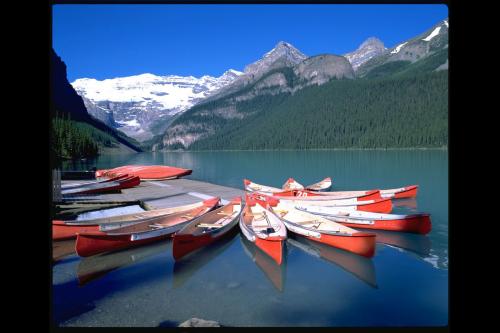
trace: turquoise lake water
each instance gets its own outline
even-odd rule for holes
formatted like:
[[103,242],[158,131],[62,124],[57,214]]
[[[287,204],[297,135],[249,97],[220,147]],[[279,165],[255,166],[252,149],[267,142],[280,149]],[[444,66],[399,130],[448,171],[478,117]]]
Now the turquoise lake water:
[[[127,164],[161,164],[193,169],[189,178],[243,189],[243,177],[259,183],[280,187],[289,176],[304,184],[314,183],[328,176],[333,177],[333,190],[382,189],[419,184],[418,198],[394,201],[394,213],[426,212],[431,214],[432,231],[426,236],[377,230],[377,245],[375,257],[368,259],[297,237],[287,239],[285,260],[281,266],[276,265],[236,231],[228,237],[180,263],[173,261],[171,240],[149,246],[81,259],[72,253],[53,264],[53,319],[57,326],[174,326],[192,317],[214,320],[225,326],[443,326],[448,324],[448,150],[338,150],[330,151],[207,152],[151,153],[101,156],[97,159],[64,164],[63,168],[69,170],[85,170],[94,167],[109,168]],[[64,246],[72,247],[71,241]]]

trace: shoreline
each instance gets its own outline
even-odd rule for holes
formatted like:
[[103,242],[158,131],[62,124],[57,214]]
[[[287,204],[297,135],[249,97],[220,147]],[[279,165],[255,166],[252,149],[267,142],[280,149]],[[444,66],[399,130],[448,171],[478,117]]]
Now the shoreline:
[[269,149],[247,150],[240,149],[210,150],[169,150],[151,151],[147,153],[175,153],[198,152],[265,152],[269,151],[273,152],[288,151],[376,151],[399,150],[448,150],[447,146],[443,147],[424,147],[392,148],[326,148],[304,149]]

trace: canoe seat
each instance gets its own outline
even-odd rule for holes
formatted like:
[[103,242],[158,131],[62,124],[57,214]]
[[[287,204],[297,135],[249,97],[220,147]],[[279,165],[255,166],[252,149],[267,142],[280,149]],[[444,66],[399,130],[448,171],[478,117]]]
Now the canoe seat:
[[220,212],[218,212],[217,215],[221,215],[230,216],[232,215],[232,213]]
[[218,224],[201,223],[200,223],[196,225],[197,227],[204,228],[220,228],[224,226],[220,224]]
[[311,220],[313,221],[307,221],[299,222],[300,225],[306,226],[310,226],[316,229],[318,229],[318,228],[323,222],[315,220]]
[[160,224],[156,223],[154,224],[149,225],[150,228],[157,229],[165,228],[165,225]]

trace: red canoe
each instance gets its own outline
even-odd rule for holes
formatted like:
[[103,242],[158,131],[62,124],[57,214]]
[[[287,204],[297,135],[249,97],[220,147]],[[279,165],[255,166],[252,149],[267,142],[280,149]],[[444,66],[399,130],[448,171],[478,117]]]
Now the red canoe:
[[370,233],[360,232],[341,224],[329,220],[320,216],[301,211],[295,208],[293,204],[288,204],[279,200],[261,200],[263,197],[255,196],[251,196],[262,206],[269,204],[268,209],[275,217],[281,219],[288,230],[296,234],[321,243],[363,256],[366,257],[372,257],[375,252],[375,235]]
[[115,191],[128,188],[134,187],[140,184],[140,178],[136,176],[128,176],[126,177],[120,177],[119,179],[105,182],[94,183],[89,185],[73,188],[63,189],[62,192],[63,195],[86,194],[102,193],[106,192]]
[[310,207],[308,206],[330,208],[339,210],[358,211],[363,211],[381,213],[390,213],[392,210],[392,202],[390,198],[383,199],[361,200],[357,200],[357,198],[334,200],[314,200],[318,197],[286,197],[270,196],[255,192],[251,194],[254,197],[261,197],[261,200],[270,200],[268,199],[280,200],[284,202],[294,204],[295,206],[299,206]]
[[127,174],[123,174],[116,177],[98,181],[94,181],[81,183],[77,183],[63,184],[61,186],[62,190],[83,187],[95,184],[100,184],[119,180],[124,178],[131,177]]
[[144,220],[181,212],[187,211],[204,206],[211,207],[218,205],[220,199],[218,196],[213,198],[209,199],[192,204],[166,208],[150,210],[142,212],[126,214],[87,220],[71,220],[69,221],[53,220],[52,225],[52,239],[56,241],[75,238],[77,233],[82,233],[100,231],[107,231],[121,227],[138,223]]
[[113,177],[125,173],[136,176],[140,177],[141,180],[162,180],[173,179],[188,175],[192,173],[192,170],[168,166],[160,165],[153,165],[149,166],[141,165],[129,165],[125,166],[119,167],[113,169],[103,170],[96,170],[96,177]]
[[306,190],[291,190],[289,191],[285,191],[273,193],[270,195],[277,197],[284,197],[311,198],[311,200],[334,200],[353,199],[357,199],[357,201],[373,200],[382,198],[379,190],[363,191],[363,193],[355,194],[348,194],[329,192],[333,194],[321,194],[327,192],[317,192]]
[[237,225],[242,209],[242,204],[241,197],[236,197],[227,204],[217,209],[207,213],[200,217],[192,221],[186,225],[173,236],[173,255],[175,260],[178,260],[190,253],[195,251],[216,241],[221,238]]
[[331,220],[349,227],[395,231],[425,234],[431,232],[431,225],[430,214],[425,213],[405,215],[387,214],[380,214],[371,212],[355,211],[350,211],[339,209],[335,207],[305,206],[301,207],[297,206],[299,210],[323,216]]
[[[278,198],[283,197],[291,197],[306,198],[312,200],[332,200],[351,199],[366,200],[381,199],[381,195],[379,190],[361,191],[352,191],[330,192],[322,192],[307,190],[284,190],[254,183],[247,179],[244,179],[244,183],[246,191],[261,193],[265,195],[270,195]],[[294,181],[291,177],[288,181]]]
[[246,204],[240,217],[239,225],[243,234],[249,241],[254,243],[257,247],[269,256],[281,266],[283,259],[283,246],[287,236],[286,228],[283,222],[266,209],[260,205],[252,198],[246,195]]
[[[405,187],[389,189],[380,190],[380,194],[381,198],[390,198],[395,199],[416,197],[418,190],[418,185],[405,186]],[[305,189],[318,195],[331,196],[336,196],[357,197],[365,195],[370,192],[375,190],[365,190],[343,191],[338,191],[326,192],[319,190],[312,190],[311,185]],[[282,192],[284,190],[280,189],[255,183],[247,179],[244,179],[244,185],[246,190],[250,192],[260,192],[267,195],[270,195],[274,193]],[[295,187],[303,186],[292,179],[296,183]]]
[[169,237],[195,218],[197,218],[215,208],[216,204],[211,207],[204,206],[187,211],[154,218],[147,219],[136,224],[131,225],[105,232],[100,231],[77,234],[76,249],[76,253],[80,256],[85,257],[105,252],[118,250],[142,245],[158,241]]
[[329,189],[332,185],[332,181],[330,177],[327,177],[319,182],[306,186],[304,186],[293,179],[294,178],[289,178],[282,187],[283,190],[304,190],[323,191]]

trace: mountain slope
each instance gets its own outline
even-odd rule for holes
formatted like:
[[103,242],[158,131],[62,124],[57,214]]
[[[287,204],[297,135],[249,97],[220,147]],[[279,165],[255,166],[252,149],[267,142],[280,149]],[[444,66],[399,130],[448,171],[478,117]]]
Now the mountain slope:
[[[243,120],[252,115],[254,111],[245,109],[246,101],[259,100],[267,100],[266,95],[275,96],[281,94],[293,94],[307,86],[324,84],[332,79],[354,79],[354,73],[350,64],[345,57],[332,55],[322,55],[306,58],[298,62],[300,57],[290,57],[291,44],[280,42],[273,50],[286,50],[286,52],[278,52],[279,56],[273,56],[273,51],[267,52],[263,59],[273,57],[273,61],[256,63],[260,66],[250,66],[249,75],[245,74],[231,85],[227,87],[225,91],[195,106],[181,115],[168,127],[162,139],[157,145],[153,144],[153,149],[183,149],[188,148],[196,141],[218,133],[227,123],[231,123],[236,120]],[[290,62],[290,58],[296,60]],[[246,80],[243,84],[240,80]],[[291,54],[298,54],[296,51]]]
[[448,100],[447,95],[448,84],[446,71],[421,73],[417,75],[392,76],[374,79],[342,80],[334,80],[324,85],[307,87],[292,95],[283,93],[273,96],[260,96],[240,104],[235,108],[240,112],[246,112],[251,115],[243,120],[233,119],[224,123],[216,133],[194,142],[189,148],[193,150],[244,149],[298,149],[353,148],[438,147],[447,145]]
[[[168,127],[161,141],[151,143],[153,150],[168,150],[183,149],[200,150],[223,149],[287,149],[344,148],[439,147],[447,145],[448,89],[448,33],[448,22],[444,20],[425,32],[390,49],[386,49],[381,42],[373,38],[365,42],[355,51],[344,56],[322,55],[301,59],[294,57],[296,63],[291,63],[288,56],[293,48],[290,44],[281,43],[274,48],[284,50],[271,61],[258,61],[259,66],[247,66],[255,76],[242,75],[239,79],[206,100],[182,114]],[[263,58],[269,57],[270,51]]]
[[150,128],[166,122],[175,115],[184,111],[221,88],[229,84],[239,77],[243,73],[230,69],[218,78],[207,76],[196,78],[192,76],[185,77],[173,75],[165,76],[159,76],[151,74],[146,74],[102,80],[83,78],[75,80],[72,84],[78,94],[84,98],[88,112],[110,126],[114,127],[134,138],[142,141],[151,138],[155,133]]
[[355,51],[345,54],[344,57],[346,57],[352,66],[355,71],[363,64],[373,58],[385,53],[386,49],[382,41],[375,37],[370,37],[361,44]]
[[356,75],[362,77],[378,67],[394,62],[398,62],[405,61],[413,63],[442,50],[448,48],[448,19],[445,19],[423,33],[413,38],[403,42],[370,59],[356,68]]
[[[142,151],[137,142],[114,129],[109,127],[100,121],[88,114],[82,98],[78,95],[67,80],[66,66],[59,56],[52,49],[51,56],[51,118],[59,117],[65,119],[71,123],[69,126],[84,128],[86,132],[92,132],[93,140],[101,146],[116,146],[123,145],[134,151]],[[97,138],[104,138],[102,141]]]

